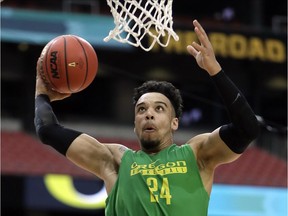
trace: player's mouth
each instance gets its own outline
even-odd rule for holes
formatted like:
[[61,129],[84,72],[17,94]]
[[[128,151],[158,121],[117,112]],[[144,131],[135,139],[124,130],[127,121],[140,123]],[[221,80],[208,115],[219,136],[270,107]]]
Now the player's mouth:
[[148,125],[144,127],[144,132],[150,133],[156,131],[156,127],[152,125]]

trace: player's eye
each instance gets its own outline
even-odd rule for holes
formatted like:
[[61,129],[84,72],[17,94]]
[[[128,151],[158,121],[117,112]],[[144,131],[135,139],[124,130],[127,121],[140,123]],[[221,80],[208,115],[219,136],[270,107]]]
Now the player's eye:
[[163,111],[164,109],[164,107],[162,106],[157,106],[156,109],[158,111]]
[[138,107],[138,110],[136,111],[140,112],[144,112],[146,110],[145,107]]

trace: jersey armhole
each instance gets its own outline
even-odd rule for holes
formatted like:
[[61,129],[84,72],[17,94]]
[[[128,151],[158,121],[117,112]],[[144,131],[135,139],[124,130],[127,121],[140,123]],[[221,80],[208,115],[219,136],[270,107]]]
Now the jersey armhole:
[[200,173],[200,172],[197,162],[196,157],[193,150],[189,144],[184,144],[185,148],[186,148],[190,149],[188,150],[190,153],[192,157],[190,162],[192,163],[193,168],[196,168],[197,170],[197,175],[200,181],[204,191],[205,191],[205,192],[209,200],[210,198],[210,197],[204,186]]
[[129,149],[127,149],[123,154],[122,159],[121,157],[121,162],[119,167],[117,179],[111,190],[109,194],[107,194],[107,197],[105,203],[106,201],[106,206],[107,204],[108,203],[111,196],[109,195],[115,193],[115,189],[117,184],[118,184],[119,179],[119,175],[121,167],[121,164],[124,159],[125,161],[125,158],[128,153],[129,152],[133,152],[133,150]]

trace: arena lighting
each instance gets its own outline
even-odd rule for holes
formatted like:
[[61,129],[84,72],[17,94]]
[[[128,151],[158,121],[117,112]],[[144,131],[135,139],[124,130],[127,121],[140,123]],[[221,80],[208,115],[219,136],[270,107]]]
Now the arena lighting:
[[73,183],[73,177],[66,175],[52,174],[48,174],[44,176],[44,183],[47,189],[52,196],[60,202],[61,202],[69,206],[82,209],[100,209],[105,208],[105,201],[107,197],[106,188],[105,190],[104,184],[100,191],[94,194],[89,195],[85,194],[82,193],[76,190]]

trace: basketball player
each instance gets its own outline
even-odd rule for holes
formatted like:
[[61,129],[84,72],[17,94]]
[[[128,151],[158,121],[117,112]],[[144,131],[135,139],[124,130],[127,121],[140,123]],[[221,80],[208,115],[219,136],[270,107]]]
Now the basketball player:
[[[133,151],[120,144],[114,144],[102,143],[87,134],[63,127],[59,123],[51,107],[50,102],[63,99],[71,95],[57,93],[46,88],[38,75],[36,84],[35,117],[35,127],[40,140],[44,143],[52,146],[74,163],[86,170],[93,173],[104,181],[108,196],[106,203],[106,215],[111,216],[118,215],[122,216],[163,215],[185,215],[202,216],[207,215],[210,194],[212,187],[215,168],[221,164],[229,163],[239,158],[249,144],[257,137],[259,129],[258,123],[254,114],[243,95],[226,75],[217,61],[211,44],[205,32],[196,19],[193,23],[200,43],[194,42],[187,47],[188,52],[195,58],[199,66],[211,76],[211,82],[215,84],[231,118],[231,123],[220,127],[212,131],[193,137],[182,145],[176,145],[173,140],[173,134],[178,128],[182,110],[182,101],[179,91],[171,83],[165,82],[148,81],[135,90],[134,98],[135,108],[135,132],[139,140],[141,150]],[[37,71],[41,70],[41,64],[38,60]]]

